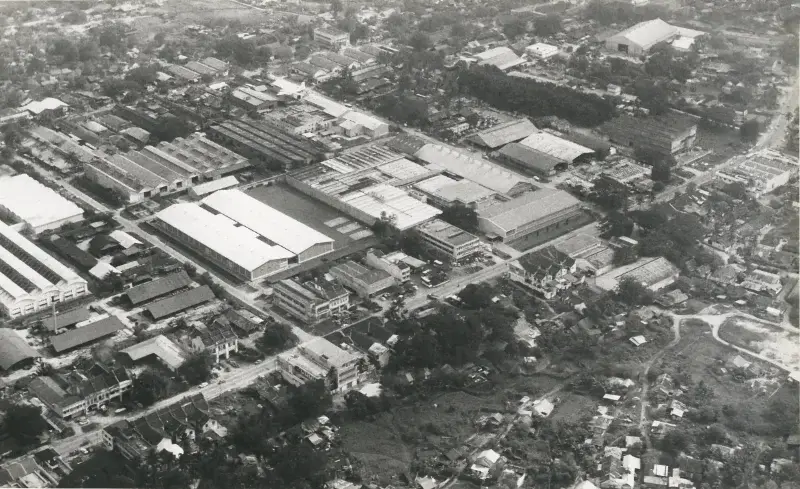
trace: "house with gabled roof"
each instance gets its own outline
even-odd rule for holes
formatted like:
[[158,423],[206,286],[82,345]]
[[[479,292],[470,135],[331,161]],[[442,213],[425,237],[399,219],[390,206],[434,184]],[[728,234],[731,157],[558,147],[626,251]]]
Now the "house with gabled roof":
[[552,246],[548,247],[523,256],[509,264],[510,278],[541,294],[548,299],[555,297],[559,291],[568,288],[577,280],[582,280],[570,275],[577,271],[576,261],[568,255]]

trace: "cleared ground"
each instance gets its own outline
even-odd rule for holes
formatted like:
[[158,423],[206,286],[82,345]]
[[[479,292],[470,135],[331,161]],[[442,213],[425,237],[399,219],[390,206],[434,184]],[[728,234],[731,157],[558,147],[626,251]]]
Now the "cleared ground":
[[742,347],[760,354],[790,368],[798,368],[800,364],[800,349],[798,345],[799,335],[782,328],[765,323],[739,317],[735,317],[728,320],[720,326],[719,334],[720,338],[733,344]]

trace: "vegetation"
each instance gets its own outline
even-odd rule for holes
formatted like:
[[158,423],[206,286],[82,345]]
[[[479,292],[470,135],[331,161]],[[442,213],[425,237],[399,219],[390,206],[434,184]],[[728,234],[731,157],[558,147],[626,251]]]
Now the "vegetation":
[[206,352],[195,353],[188,357],[182,365],[178,368],[178,372],[184,380],[191,385],[198,385],[211,379],[212,373],[213,360],[210,354]]
[[475,233],[478,229],[478,217],[475,209],[468,207],[459,202],[444,209],[442,213],[439,217],[443,220],[465,231]]
[[167,382],[163,375],[156,372],[150,369],[146,369],[133,380],[130,397],[131,401],[135,403],[137,402],[146,407],[153,405],[155,402],[166,397],[168,388]]
[[262,335],[257,341],[257,345],[260,350],[269,355],[288,349],[297,342],[297,338],[292,331],[291,326],[285,323],[275,323],[267,328]]
[[13,439],[20,445],[24,447],[29,447],[38,443],[40,436],[47,430],[48,424],[41,415],[40,408],[33,406],[13,404],[6,410],[2,423],[2,432]]

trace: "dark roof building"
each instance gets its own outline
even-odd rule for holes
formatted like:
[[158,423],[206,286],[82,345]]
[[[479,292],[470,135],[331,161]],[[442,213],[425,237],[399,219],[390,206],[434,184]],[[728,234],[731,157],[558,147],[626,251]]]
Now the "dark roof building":
[[650,149],[666,154],[674,154],[694,146],[697,133],[697,124],[692,118],[672,113],[659,116],[645,117],[635,117],[623,115],[605,123],[600,127],[600,132],[608,136],[612,142],[629,147],[638,147]]
[[192,281],[185,272],[182,271],[159,279],[131,288],[125,295],[132,305],[138,305],[188,287]]
[[124,368],[109,368],[96,364],[86,371],[71,371],[50,376],[40,376],[31,381],[28,387],[31,393],[39,399],[60,417],[67,418],[80,413],[85,414],[90,410],[108,402],[111,398],[121,398],[122,394],[131,389],[132,379]]
[[90,317],[89,311],[86,308],[82,307],[57,314],[55,317],[51,316],[42,320],[42,327],[48,331],[55,331],[58,329],[69,327],[86,320]]
[[81,346],[102,338],[109,336],[125,327],[125,326],[117,316],[110,316],[108,317],[79,328],[51,337],[51,343],[55,351],[59,353]]
[[479,146],[491,149],[496,149],[506,144],[524,139],[538,130],[528,119],[521,119],[507,122],[482,131],[469,137],[470,142]]
[[571,269],[575,263],[574,259],[552,246],[549,246],[536,252],[520,257],[518,262],[527,273],[532,277],[540,280],[545,277],[554,277],[558,275],[560,271]]
[[6,328],[0,328],[0,366],[5,372],[17,366],[22,362],[28,361],[42,356],[38,352],[28,345],[26,341],[12,329]]
[[279,123],[266,120],[257,122],[253,121],[231,120],[209,128],[209,135],[212,139],[247,157],[268,165],[279,165],[286,168],[301,166],[320,160],[324,157],[325,149],[319,144],[307,138],[292,133],[282,127]]
[[503,146],[498,153],[498,159],[519,168],[533,173],[540,176],[550,176],[555,174],[557,169],[561,168],[565,169],[568,165],[559,159],[524,145],[515,142]]
[[207,302],[216,298],[213,292],[207,284],[199,287],[185,291],[179,294],[163,299],[152,304],[147,307],[147,311],[153,319],[158,320]]

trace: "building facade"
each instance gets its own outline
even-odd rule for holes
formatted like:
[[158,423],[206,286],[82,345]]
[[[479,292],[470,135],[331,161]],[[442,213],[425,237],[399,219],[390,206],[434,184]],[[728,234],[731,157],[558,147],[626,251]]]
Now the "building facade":
[[568,255],[551,246],[525,256],[517,260],[509,263],[509,278],[537,292],[547,299],[553,299],[560,291],[571,287],[578,279],[570,280],[569,276],[575,272],[577,268],[576,261]]
[[379,250],[369,250],[366,255],[366,263],[371,267],[385,271],[393,277],[400,283],[406,282],[410,279],[411,271],[411,267],[402,261],[392,260],[388,259],[386,254]]
[[331,316],[346,311],[349,306],[349,293],[338,284],[326,283],[321,284],[312,282],[301,284],[291,279],[286,279],[275,283],[273,289],[273,295],[276,305],[288,312],[292,316],[308,323],[314,323]]
[[349,261],[332,268],[329,273],[338,281],[355,292],[361,297],[370,297],[394,285],[396,280],[388,273],[382,270],[369,268],[352,261]]
[[457,261],[475,254],[481,252],[481,242],[477,237],[459,228],[439,219],[435,219],[416,227],[422,238],[424,243],[436,253],[453,261]]
[[349,44],[349,33],[344,32],[333,29],[314,29],[314,40],[323,47],[334,51],[338,51]]
[[310,342],[302,345],[294,351],[284,353],[278,356],[277,365],[284,379],[291,384],[297,386],[316,380],[324,380],[330,389],[337,392],[345,392],[353,388],[358,384],[359,378],[358,364],[361,357],[340,348],[324,338],[318,338]]

